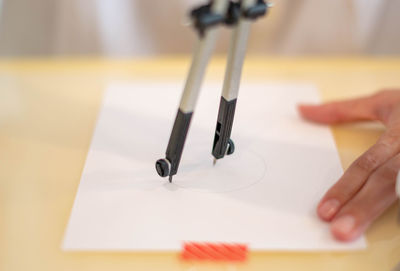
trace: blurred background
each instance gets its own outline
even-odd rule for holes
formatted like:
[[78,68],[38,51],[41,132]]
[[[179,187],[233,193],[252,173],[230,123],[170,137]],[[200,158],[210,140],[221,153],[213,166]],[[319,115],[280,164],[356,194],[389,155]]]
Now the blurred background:
[[[192,7],[205,2],[201,0],[20,0],[0,0],[0,56],[12,57],[25,56],[95,56],[100,55],[116,57],[135,56],[147,56],[165,54],[186,54],[191,52],[196,36],[190,27],[185,26],[188,12]],[[269,16],[260,20],[253,26],[249,44],[249,52],[255,54],[302,55],[400,55],[400,0],[273,0],[275,6]],[[223,52],[227,50],[229,31],[224,28],[217,46],[217,52]]]

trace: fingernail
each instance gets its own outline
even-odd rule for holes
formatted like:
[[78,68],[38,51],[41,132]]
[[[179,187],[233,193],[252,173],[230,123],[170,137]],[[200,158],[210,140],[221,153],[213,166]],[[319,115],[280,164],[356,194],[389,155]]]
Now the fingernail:
[[321,205],[318,211],[319,211],[319,215],[324,219],[328,219],[327,220],[332,218],[338,210],[340,205],[340,203],[338,200],[334,199],[329,199],[331,200],[328,200]]
[[355,219],[353,216],[349,215],[345,215],[345,216],[339,218],[332,223],[331,229],[334,233],[342,235],[347,236],[354,230],[355,224]]

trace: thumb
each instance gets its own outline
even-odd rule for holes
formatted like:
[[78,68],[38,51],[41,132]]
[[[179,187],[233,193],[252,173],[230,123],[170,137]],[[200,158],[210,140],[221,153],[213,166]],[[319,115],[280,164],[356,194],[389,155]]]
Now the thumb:
[[323,124],[333,124],[349,122],[355,121],[372,120],[378,120],[379,118],[377,111],[378,104],[378,99],[376,95],[360,98],[342,101],[332,102],[320,105],[299,105],[298,108],[300,114],[304,119]]

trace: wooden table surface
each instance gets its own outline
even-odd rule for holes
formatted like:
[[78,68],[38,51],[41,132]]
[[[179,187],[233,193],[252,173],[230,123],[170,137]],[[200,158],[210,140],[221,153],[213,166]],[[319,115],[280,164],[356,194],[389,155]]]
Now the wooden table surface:
[[[86,157],[105,86],[112,81],[128,81],[136,78],[156,80],[184,80],[191,58],[184,56],[158,58],[156,59],[32,59],[0,59],[0,271],[23,270],[189,270],[375,270],[390,270],[400,262],[400,228],[395,224],[397,207],[390,208],[367,232],[369,248],[364,251],[347,253],[269,252],[250,253],[248,261],[240,264],[224,263],[193,263],[181,262],[175,253],[63,252],[60,247]],[[244,69],[244,80],[259,80],[287,82],[311,82],[318,86],[324,100],[352,97],[370,93],[386,87],[400,87],[400,58],[268,58],[251,56],[247,59]],[[384,129],[379,125],[364,125],[357,124],[332,127],[344,168],[374,142]],[[223,58],[216,57],[208,68],[207,80],[222,80],[225,62]]]

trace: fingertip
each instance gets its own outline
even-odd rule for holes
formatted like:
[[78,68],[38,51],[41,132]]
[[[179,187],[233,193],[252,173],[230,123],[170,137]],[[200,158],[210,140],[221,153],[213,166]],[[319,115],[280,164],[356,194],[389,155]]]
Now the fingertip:
[[299,111],[302,111],[303,108],[309,106],[308,104],[297,104],[297,107]]
[[298,111],[302,114],[305,114],[306,115],[314,110],[320,106],[320,105],[304,104],[298,104],[297,107]]
[[352,241],[358,238],[362,233],[362,232],[356,223],[356,219],[351,215],[346,215],[339,217],[334,219],[334,220],[331,225],[330,229],[332,234],[336,239],[340,241],[347,242]]
[[340,206],[340,202],[338,200],[334,199],[328,199],[330,200],[325,200],[321,201],[317,208],[317,213],[320,218],[325,221],[331,221],[336,214],[339,210]]
[[301,117],[309,121],[311,121],[324,124],[328,123],[328,124],[332,122],[332,116],[331,114],[327,114],[326,109],[324,105],[319,105],[303,104],[299,104],[297,107],[299,113],[300,113]]
[[303,118],[307,118],[307,116],[309,111],[310,105],[302,104],[298,104],[297,106],[297,110]]

